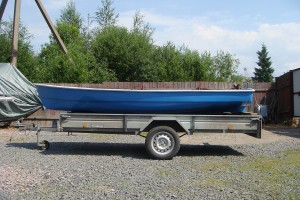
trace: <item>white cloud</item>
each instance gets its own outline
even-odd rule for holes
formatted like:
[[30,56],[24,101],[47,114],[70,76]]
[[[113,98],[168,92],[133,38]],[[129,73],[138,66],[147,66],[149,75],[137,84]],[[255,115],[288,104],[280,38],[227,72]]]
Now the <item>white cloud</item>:
[[257,39],[261,42],[265,42],[269,52],[269,56],[271,56],[273,62],[273,66],[276,71],[275,75],[280,75],[290,70],[300,67],[300,57],[299,59],[300,51],[300,24],[294,23],[286,23],[284,24],[277,24],[273,25],[267,24],[262,24],[259,28],[259,36],[261,36]]
[[300,28],[300,24],[292,23],[288,23],[284,24],[277,24],[273,25],[267,24],[262,24],[259,29],[259,32],[261,32],[261,38],[267,41],[275,42],[275,44],[280,44],[284,45],[287,49],[287,50],[292,52],[295,51],[300,51],[300,33],[299,35]]

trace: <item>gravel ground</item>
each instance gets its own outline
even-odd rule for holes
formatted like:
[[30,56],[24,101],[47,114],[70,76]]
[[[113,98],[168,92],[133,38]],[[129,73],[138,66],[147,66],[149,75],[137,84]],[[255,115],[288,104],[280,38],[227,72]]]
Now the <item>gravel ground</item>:
[[137,136],[91,134],[83,134],[75,133],[68,137],[66,133],[42,133],[42,139],[46,139],[52,144],[48,151],[37,150],[35,132],[20,132],[14,129],[0,129],[0,199],[300,199],[300,129],[271,128],[263,131],[261,140],[242,134],[205,134],[181,137],[181,148],[177,156],[170,160],[162,161],[149,159],[144,146],[144,138]]

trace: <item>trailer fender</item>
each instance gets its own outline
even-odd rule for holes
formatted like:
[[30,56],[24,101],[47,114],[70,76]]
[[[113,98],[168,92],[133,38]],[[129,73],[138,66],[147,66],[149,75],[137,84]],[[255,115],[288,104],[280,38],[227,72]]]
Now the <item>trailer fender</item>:
[[145,126],[142,127],[139,132],[148,132],[152,129],[159,126],[166,126],[170,127],[176,131],[177,132],[185,132],[186,134],[190,134],[190,131],[182,125],[182,123],[175,117],[152,117]]

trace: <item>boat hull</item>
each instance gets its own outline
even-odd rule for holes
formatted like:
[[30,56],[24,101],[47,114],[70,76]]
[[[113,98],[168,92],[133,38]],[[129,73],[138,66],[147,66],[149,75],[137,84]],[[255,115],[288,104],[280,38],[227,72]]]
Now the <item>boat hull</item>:
[[43,105],[48,109],[69,111],[74,112],[104,113],[121,114],[218,114],[227,112],[236,113],[245,112],[247,104],[252,103],[253,94],[254,90],[130,90],[108,89],[100,89],[56,86],[37,84],[36,86]]

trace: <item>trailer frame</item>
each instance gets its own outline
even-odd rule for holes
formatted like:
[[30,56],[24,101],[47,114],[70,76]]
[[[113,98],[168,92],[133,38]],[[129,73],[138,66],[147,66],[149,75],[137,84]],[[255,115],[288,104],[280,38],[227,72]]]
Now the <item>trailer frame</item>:
[[123,134],[134,135],[138,135],[146,138],[145,142],[146,150],[151,157],[157,159],[170,159],[177,155],[180,147],[180,140],[179,138],[185,135],[192,135],[196,133],[210,132],[217,133],[244,133],[257,138],[261,138],[262,122],[262,117],[259,115],[251,113],[247,113],[232,115],[233,114],[213,115],[208,115],[154,114],[113,114],[79,113],[61,113],[56,123],[51,127],[40,127],[38,126],[33,129],[37,131],[37,143],[39,147],[46,150],[50,148],[50,143],[45,140],[40,142],[40,131],[67,132],[69,134],[73,132],[92,133]]

